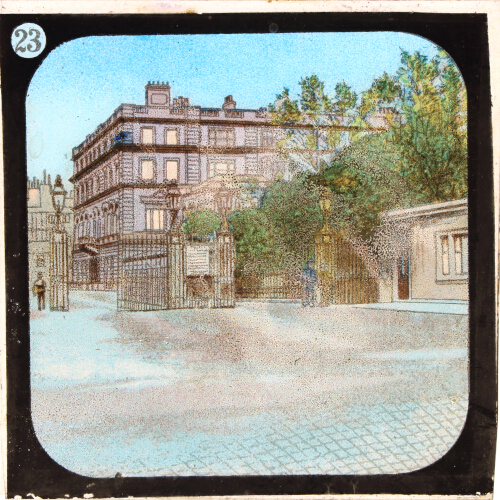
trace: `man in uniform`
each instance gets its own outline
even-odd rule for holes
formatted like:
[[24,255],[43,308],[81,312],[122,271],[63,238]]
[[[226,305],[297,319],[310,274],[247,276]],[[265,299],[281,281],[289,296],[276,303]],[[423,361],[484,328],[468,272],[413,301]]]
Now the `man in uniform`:
[[308,260],[302,272],[301,280],[303,285],[303,298],[302,303],[303,307],[308,307],[306,306],[314,307],[314,292],[317,280],[317,274],[312,265],[312,260]]
[[33,293],[36,294],[38,302],[38,311],[45,309],[45,297],[46,283],[41,272],[38,272],[38,279],[34,282]]

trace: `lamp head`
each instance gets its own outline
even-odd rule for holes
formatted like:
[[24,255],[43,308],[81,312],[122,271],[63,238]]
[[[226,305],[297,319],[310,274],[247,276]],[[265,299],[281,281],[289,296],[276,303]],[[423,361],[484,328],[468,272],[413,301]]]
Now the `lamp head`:
[[320,204],[320,208],[323,213],[330,213],[332,210],[332,196],[331,191],[327,188],[325,187],[320,195],[319,204]]
[[179,208],[179,199],[181,195],[181,194],[176,182],[172,182],[169,186],[167,192],[167,198],[168,208],[170,209],[174,209],[174,210]]
[[56,177],[54,186],[52,190],[52,199],[55,210],[59,212],[63,210],[67,193],[63,185],[62,180],[60,175],[57,175]]

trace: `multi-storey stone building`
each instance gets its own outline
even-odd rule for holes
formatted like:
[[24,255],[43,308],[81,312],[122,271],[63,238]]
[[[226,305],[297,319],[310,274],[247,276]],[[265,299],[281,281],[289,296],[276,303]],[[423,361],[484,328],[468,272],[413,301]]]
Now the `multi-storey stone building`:
[[[50,286],[51,253],[50,246],[51,238],[56,225],[56,212],[52,198],[52,187],[51,176],[44,171],[42,179],[33,178],[27,181],[28,207],[28,243],[29,265],[29,282],[31,288],[36,280],[38,273],[42,273],[45,281]],[[74,226],[73,209],[73,190],[66,197],[64,208],[60,216],[60,221],[68,235],[71,244],[73,237]]]
[[[251,206],[266,183],[280,175],[287,176],[287,162],[280,156],[277,142],[286,137],[287,129],[272,124],[270,114],[264,109],[238,109],[232,96],[227,96],[220,108],[205,108],[191,105],[185,97],[170,98],[170,85],[157,82],[146,85],[145,105],[123,104],[82,143],[73,149],[75,205],[74,279],[82,283],[114,283],[117,272],[117,247],[120,234],[130,234],[143,231],[166,231],[171,224],[170,216],[165,204],[165,187],[175,181],[181,193],[181,213],[203,207],[215,208],[214,196],[222,183],[229,181],[241,186],[254,186],[243,194],[234,196],[234,206]],[[311,128],[307,124],[298,128]]]

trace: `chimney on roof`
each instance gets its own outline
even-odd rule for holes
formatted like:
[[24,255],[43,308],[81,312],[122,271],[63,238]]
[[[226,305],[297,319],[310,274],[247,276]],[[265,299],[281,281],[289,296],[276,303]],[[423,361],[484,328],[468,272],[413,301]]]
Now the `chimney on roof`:
[[224,102],[222,106],[222,109],[235,109],[236,107],[236,103],[233,99],[233,95],[229,95],[225,97]]
[[145,88],[146,91],[145,100],[147,106],[162,107],[170,107],[170,92],[171,88],[168,82],[153,82],[149,81]]
[[173,99],[173,107],[179,108],[180,107],[188,107],[189,105],[189,98],[186,98],[182,96],[178,96],[178,97]]

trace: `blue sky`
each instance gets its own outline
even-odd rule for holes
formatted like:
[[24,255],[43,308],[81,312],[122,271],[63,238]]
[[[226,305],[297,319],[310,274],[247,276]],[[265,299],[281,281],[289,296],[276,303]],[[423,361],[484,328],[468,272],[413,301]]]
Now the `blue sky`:
[[268,105],[286,85],[295,96],[299,90],[298,80],[315,72],[325,83],[327,93],[333,97],[335,84],[344,79],[358,93],[368,88],[373,80],[385,71],[394,75],[400,63],[400,48],[410,52],[419,51],[432,57],[438,50],[433,43],[421,37],[404,33],[385,32],[369,33],[294,33],[218,35],[119,36],[82,38],[60,45],[48,55],[32,79],[27,95],[27,155],[28,175],[40,177],[44,169],[54,177],[59,172],[66,181],[72,174],[71,149],[80,143],[122,103],[144,104],[144,87],[149,80],[168,81],[172,88],[172,96],[188,96],[192,104],[207,107],[220,107],[226,95],[232,94],[239,108],[257,108]]

